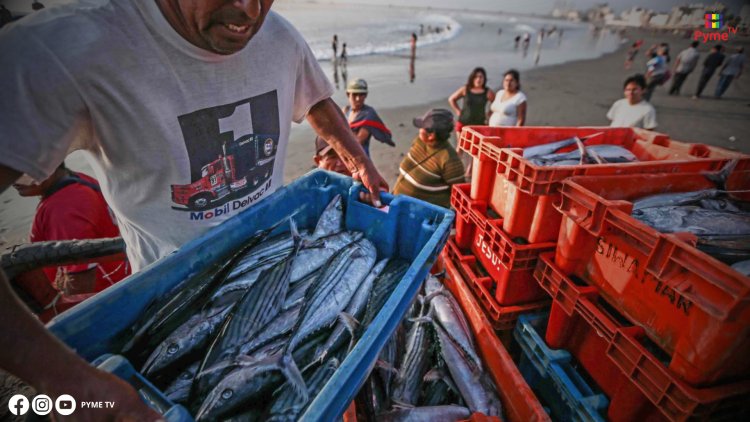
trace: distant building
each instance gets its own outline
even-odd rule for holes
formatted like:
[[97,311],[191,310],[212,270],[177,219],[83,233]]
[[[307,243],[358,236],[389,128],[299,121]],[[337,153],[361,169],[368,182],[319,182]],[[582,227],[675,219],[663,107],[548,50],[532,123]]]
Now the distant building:
[[665,13],[659,13],[651,16],[649,20],[649,26],[656,27],[663,27],[667,26],[667,23],[669,19],[670,15]]

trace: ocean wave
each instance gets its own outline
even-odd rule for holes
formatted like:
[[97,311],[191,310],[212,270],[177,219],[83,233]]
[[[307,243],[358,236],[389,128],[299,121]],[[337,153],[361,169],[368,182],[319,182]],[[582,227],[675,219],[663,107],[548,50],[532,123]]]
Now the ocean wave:
[[[350,42],[347,47],[347,57],[363,56],[381,54],[392,54],[409,50],[411,46],[411,33],[420,34],[420,24],[409,24],[400,24],[381,29],[381,33],[370,40],[354,44]],[[456,37],[460,34],[462,27],[460,23],[451,17],[443,15],[436,15],[432,14],[422,17],[421,21],[425,29],[429,26],[441,28],[441,32],[426,33],[418,37],[418,47],[436,44],[450,40]],[[309,42],[317,61],[330,61],[333,55],[328,40],[324,42],[318,41]]]

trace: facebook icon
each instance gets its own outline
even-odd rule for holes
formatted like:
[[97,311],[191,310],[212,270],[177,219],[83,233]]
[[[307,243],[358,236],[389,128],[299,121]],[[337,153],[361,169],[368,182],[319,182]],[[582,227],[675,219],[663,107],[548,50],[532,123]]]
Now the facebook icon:
[[29,400],[25,396],[17,394],[11,397],[8,403],[9,411],[14,415],[24,415],[29,409]]

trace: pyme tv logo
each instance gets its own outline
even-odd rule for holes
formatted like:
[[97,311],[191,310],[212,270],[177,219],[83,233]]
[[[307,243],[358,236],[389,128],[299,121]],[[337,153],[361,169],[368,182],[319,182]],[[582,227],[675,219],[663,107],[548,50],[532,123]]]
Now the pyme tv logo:
[[721,29],[723,22],[723,18],[722,14],[718,13],[705,13],[705,29]]

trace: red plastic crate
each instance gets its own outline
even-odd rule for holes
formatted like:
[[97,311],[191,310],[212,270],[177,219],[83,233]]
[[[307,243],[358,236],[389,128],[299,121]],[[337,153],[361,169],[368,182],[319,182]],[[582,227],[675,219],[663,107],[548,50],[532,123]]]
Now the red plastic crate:
[[[597,178],[571,178],[563,184],[561,210],[564,216],[554,262],[566,274],[572,274],[599,288],[603,297],[630,320],[643,327],[650,338],[672,357],[669,368],[687,382],[699,386],[750,376],[750,279],[684,241],[685,234],[664,234],[631,217],[632,200],[642,196],[667,192],[685,192],[716,187],[700,174],[682,175],[653,175],[613,176]],[[729,190],[750,190],[750,170],[735,170],[730,179]]]
[[[503,127],[469,126],[462,131],[459,142],[459,147],[473,156],[471,199],[487,202],[503,219],[503,230],[512,237],[523,237],[531,243],[537,243],[557,240],[561,217],[554,205],[560,201],[559,190],[560,182],[571,176],[652,173],[675,173],[719,170],[730,158],[748,156],[717,147],[680,142],[670,139],[667,135],[635,128],[585,127]],[[549,167],[535,166],[523,157],[522,148],[557,141],[575,136],[584,137],[599,132],[603,134],[589,140],[585,145],[614,144],[627,148],[641,160],[635,163]],[[575,149],[574,145],[560,150],[567,151]]]
[[478,351],[496,385],[503,407],[504,416],[508,421],[515,422],[538,421],[550,421],[549,417],[535,395],[522,376],[505,347],[496,334],[494,327],[487,318],[472,293],[467,283],[467,279],[461,274],[456,264],[459,264],[446,247],[441,254],[440,258],[446,271],[444,283],[454,296],[463,310],[476,341]]
[[546,341],[550,347],[568,350],[609,397],[610,401],[608,416],[612,421],[641,421],[660,420],[681,421],[689,419],[714,420],[746,420],[750,413],[750,380],[713,387],[699,389],[689,386],[668,370],[665,366],[649,349],[644,331],[639,327],[620,322],[613,313],[606,311],[605,302],[598,298],[597,288],[592,286],[578,286],[561,272],[552,262],[553,254],[549,253],[541,256],[535,272],[536,279],[554,298],[546,335]]
[[492,219],[485,215],[486,206],[483,202],[472,201],[469,196],[470,184],[465,184],[453,185],[451,201],[456,213],[456,244],[461,248],[470,248],[494,282],[494,299],[499,305],[509,306],[538,301],[545,298],[546,294],[533,279],[533,272],[539,253],[555,249],[556,244],[551,242],[524,245],[516,242],[502,230],[502,219]]
[[443,251],[443,255],[453,260],[453,265],[457,267],[466,283],[470,285],[476,296],[481,303],[495,330],[500,331],[511,331],[515,326],[516,320],[520,314],[547,308],[551,302],[545,293],[544,299],[534,302],[525,304],[504,306],[497,303],[495,296],[490,291],[495,284],[491,277],[484,277],[480,275],[476,256],[463,254],[455,242],[455,237],[450,237]]

